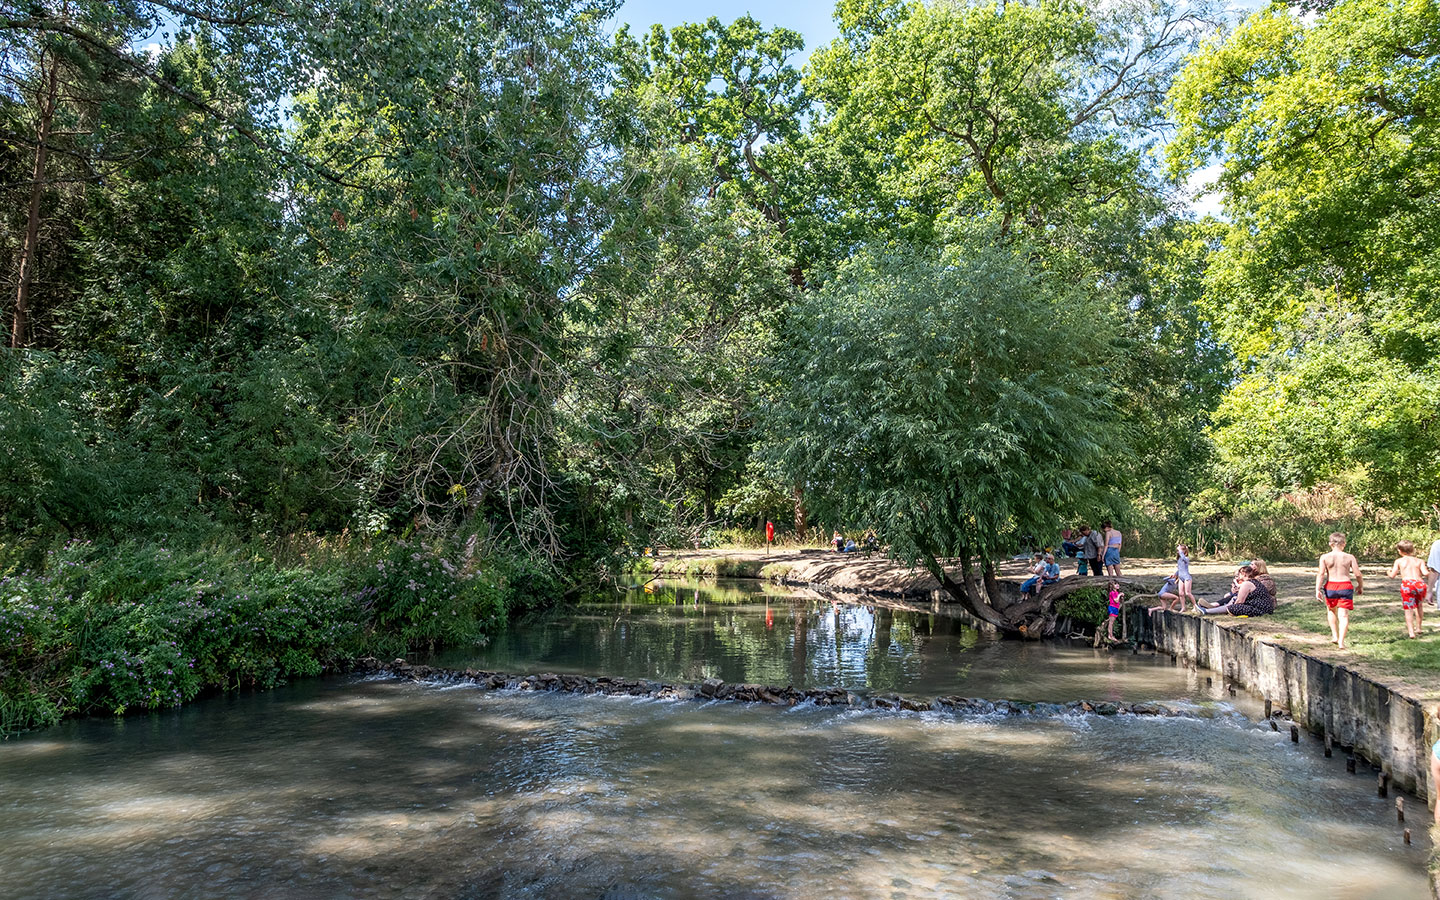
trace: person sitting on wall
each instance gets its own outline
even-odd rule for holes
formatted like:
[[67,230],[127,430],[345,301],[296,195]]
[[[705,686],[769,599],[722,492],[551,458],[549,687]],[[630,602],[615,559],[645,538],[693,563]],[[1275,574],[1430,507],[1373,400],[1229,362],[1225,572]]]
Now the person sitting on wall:
[[1241,567],[1237,580],[1238,585],[1231,599],[1219,606],[1199,609],[1202,615],[1229,613],[1234,616],[1258,616],[1272,614],[1275,608],[1275,598],[1255,569],[1253,565],[1248,564]]
[[1160,599],[1160,604],[1148,608],[1148,612],[1153,613],[1163,610],[1169,610],[1173,608],[1172,604],[1177,604],[1183,612],[1183,601],[1180,594],[1176,577],[1172,575],[1166,578],[1157,594]]
[[1034,574],[1022,584],[1021,591],[1024,595],[1034,594],[1038,596],[1040,591],[1043,587],[1056,583],[1060,577],[1060,567],[1055,561],[1053,553],[1045,553],[1042,558],[1041,554],[1036,554],[1036,564],[1031,570]]

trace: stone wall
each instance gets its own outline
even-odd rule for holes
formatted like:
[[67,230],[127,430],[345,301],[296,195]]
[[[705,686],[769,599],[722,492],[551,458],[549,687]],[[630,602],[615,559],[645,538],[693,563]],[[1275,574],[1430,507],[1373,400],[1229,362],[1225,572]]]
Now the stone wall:
[[1152,616],[1137,608],[1130,610],[1132,632],[1140,641],[1222,674],[1232,682],[1264,697],[1288,712],[1297,723],[1318,736],[1329,734],[1335,744],[1345,747],[1389,773],[1393,785],[1422,798],[1430,796],[1428,752],[1438,730],[1433,710],[1339,664],[1332,664],[1227,627],[1232,622],[1164,611]]

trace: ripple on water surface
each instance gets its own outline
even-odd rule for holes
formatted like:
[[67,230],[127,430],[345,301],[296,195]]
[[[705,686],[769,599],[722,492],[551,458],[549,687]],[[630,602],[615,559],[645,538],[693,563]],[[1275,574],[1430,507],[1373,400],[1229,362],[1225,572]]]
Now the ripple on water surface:
[[266,695],[219,699],[149,719],[77,722],[0,747],[0,864],[7,896],[38,897],[981,897],[1418,898],[1425,895],[1423,824],[1415,847],[1402,847],[1391,804],[1310,746],[1234,718],[1212,720],[1068,717],[958,720],[951,717],[445,689],[406,682],[313,682]]

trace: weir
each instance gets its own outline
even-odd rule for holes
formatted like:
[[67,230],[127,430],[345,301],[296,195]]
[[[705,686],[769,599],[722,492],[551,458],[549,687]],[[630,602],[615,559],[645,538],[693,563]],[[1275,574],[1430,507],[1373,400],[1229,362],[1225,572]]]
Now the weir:
[[1433,708],[1346,668],[1244,633],[1228,617],[1204,618],[1164,610],[1152,616],[1136,606],[1129,611],[1129,625],[1136,640],[1216,672],[1287,712],[1299,725],[1315,735],[1353,751],[1381,769],[1395,785],[1418,796],[1429,796],[1433,803],[1435,786],[1430,784],[1428,750],[1438,734]]
[[867,695],[835,687],[801,690],[794,687],[744,683],[734,684],[711,678],[699,684],[677,684],[609,676],[586,676],[549,673],[520,675],[467,669],[463,670],[410,663],[400,658],[386,664],[370,656],[356,661],[354,670],[361,675],[385,675],[400,679],[441,684],[467,683],[483,689],[611,695],[700,702],[728,701],[790,707],[805,703],[821,706],[840,706],[856,709],[895,710],[914,712],[946,712],[963,715],[1042,716],[1082,715],[1113,716],[1120,715],[1201,718],[1195,710],[1157,702],[1122,703],[1105,700],[1074,700],[1058,703],[979,698],[950,695],[925,698],[886,693]]

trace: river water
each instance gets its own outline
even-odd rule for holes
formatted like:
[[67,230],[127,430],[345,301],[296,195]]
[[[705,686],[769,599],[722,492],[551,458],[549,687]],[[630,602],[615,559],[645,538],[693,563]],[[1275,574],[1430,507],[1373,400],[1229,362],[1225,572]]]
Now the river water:
[[825,897],[1190,898],[1420,898],[1426,896],[1424,803],[1411,799],[1414,847],[1403,847],[1391,800],[1376,799],[1373,778],[1347,775],[1340,755],[1326,761],[1312,739],[1295,744],[1245,715],[1254,700],[1231,700],[1197,674],[1150,656],[988,641],[931,616],[865,610],[726,590],[683,598],[665,589],[530,622],[471,660],[488,668],[696,678],[706,674],[740,680],[1057,701],[1077,698],[1176,701],[1205,714],[1202,718],[978,717],[509,692],[376,680],[316,679],[262,694],[219,697],[168,713],[119,720],[83,719],[0,745],[0,897],[820,898]]

